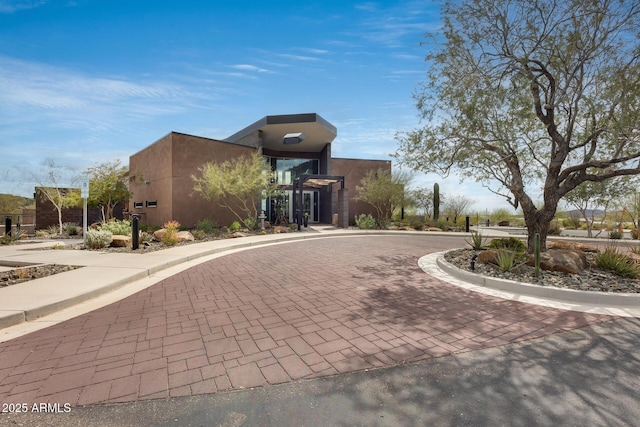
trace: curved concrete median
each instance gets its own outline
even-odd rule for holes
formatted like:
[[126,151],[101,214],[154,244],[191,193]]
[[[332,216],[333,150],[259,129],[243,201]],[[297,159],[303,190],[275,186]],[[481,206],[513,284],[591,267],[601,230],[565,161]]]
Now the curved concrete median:
[[[640,294],[591,292],[535,285],[527,283],[481,275],[459,269],[446,261],[443,252],[427,255],[419,260],[419,264],[424,271],[441,279],[475,291],[491,290],[496,292],[484,292],[492,295],[514,300],[522,300],[528,298],[527,302],[538,303],[580,311],[634,317],[640,317]],[[437,274],[436,269],[440,270],[450,277],[449,279]]]

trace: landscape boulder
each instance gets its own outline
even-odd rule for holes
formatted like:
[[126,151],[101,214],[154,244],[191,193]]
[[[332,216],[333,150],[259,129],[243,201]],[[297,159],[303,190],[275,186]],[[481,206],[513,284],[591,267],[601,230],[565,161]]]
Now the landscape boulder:
[[[589,266],[585,253],[581,251],[576,251],[551,249],[541,253],[541,258],[540,269],[548,271],[554,271],[575,274],[579,274],[585,271]],[[477,262],[497,265],[497,260],[498,249],[488,249],[478,253]],[[527,259],[526,264],[530,266],[535,266],[533,255],[527,255]]]
[[477,255],[477,262],[488,264],[496,264],[496,256],[499,250],[495,249],[488,249],[486,250],[480,251]]
[[195,238],[190,231],[180,231],[178,232],[177,233],[177,237],[179,242],[189,241],[191,242],[195,241]]
[[153,238],[154,240],[159,242],[162,241],[162,240],[166,233],[167,232],[166,229],[162,228],[153,232]]
[[[552,249],[550,249],[540,254],[540,267],[542,270],[562,272],[572,274],[579,274],[590,268],[584,251],[579,251]],[[533,256],[530,256],[527,262],[527,265],[534,266],[534,261]]]
[[130,236],[118,235],[112,235],[112,240],[110,244],[111,247],[131,247],[132,243],[132,239]]

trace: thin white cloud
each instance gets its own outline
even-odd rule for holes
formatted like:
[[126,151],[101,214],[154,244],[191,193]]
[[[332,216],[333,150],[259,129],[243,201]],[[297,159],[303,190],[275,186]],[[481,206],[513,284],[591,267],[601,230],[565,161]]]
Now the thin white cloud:
[[47,0],[0,0],[0,13],[4,13],[8,14],[18,12],[16,11],[31,9],[39,7],[47,3]]
[[393,57],[397,59],[415,61],[419,61],[424,60],[424,56],[415,55],[409,54],[394,54]]
[[312,48],[308,48],[304,47],[302,48],[298,48],[298,50],[310,53],[316,55],[325,55],[330,53],[330,51],[325,49]]
[[357,29],[352,29],[350,36],[356,38],[363,38],[370,42],[393,48],[406,47],[406,37],[416,38],[414,42],[418,43],[423,34],[440,26],[439,17],[434,13],[436,9],[431,5],[420,2],[413,2],[409,1],[392,7],[379,8],[375,3],[363,3],[357,9],[366,14],[360,21]]
[[148,100],[174,98],[180,95],[181,89],[171,84],[157,83],[138,83],[116,78],[95,78],[61,68],[4,57],[0,57],[0,85],[3,89],[0,93],[0,104],[12,106],[51,110],[65,110],[82,109],[90,106],[119,104],[126,100],[144,99]]
[[249,71],[253,72],[264,73],[273,73],[273,71],[263,68],[248,64],[237,64],[230,67],[239,70]]
[[299,61],[321,61],[322,59],[315,57],[300,55],[281,53],[277,54],[275,54],[279,57],[292,60]]
[[374,12],[378,10],[378,4],[373,2],[364,2],[358,4],[353,7],[358,10],[362,10],[370,12]]

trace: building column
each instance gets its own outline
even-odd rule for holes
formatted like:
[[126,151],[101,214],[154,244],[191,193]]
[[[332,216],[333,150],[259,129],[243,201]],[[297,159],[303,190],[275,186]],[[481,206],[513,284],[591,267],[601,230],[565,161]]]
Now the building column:
[[349,228],[349,202],[348,189],[343,188],[338,191],[338,227],[343,228]]

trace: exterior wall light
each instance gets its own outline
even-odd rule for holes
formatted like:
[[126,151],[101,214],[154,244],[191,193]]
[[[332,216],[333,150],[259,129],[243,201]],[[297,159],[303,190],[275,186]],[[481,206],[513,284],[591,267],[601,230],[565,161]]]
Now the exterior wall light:
[[282,139],[282,143],[285,145],[289,145],[298,144],[302,142],[306,137],[303,133],[287,133]]

